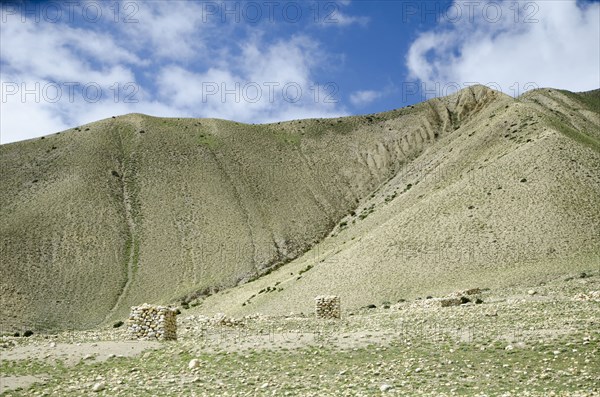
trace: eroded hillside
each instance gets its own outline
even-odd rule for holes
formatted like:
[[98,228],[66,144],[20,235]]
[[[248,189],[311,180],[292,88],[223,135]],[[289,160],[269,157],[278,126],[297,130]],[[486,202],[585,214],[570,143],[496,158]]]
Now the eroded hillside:
[[[538,89],[516,100],[478,85],[451,96],[384,113],[335,119],[301,120],[265,125],[249,125],[213,119],[164,119],[135,114],[108,119],[44,138],[0,146],[3,188],[0,194],[2,278],[2,312],[11,314],[2,319],[3,327],[86,327],[124,316],[130,306],[144,301],[169,302],[199,292],[243,285],[212,296],[202,307],[209,310],[282,312],[307,309],[315,293],[338,293],[348,305],[442,290],[469,283],[518,282],[521,278],[568,271],[598,263],[599,243],[600,172],[598,92],[584,95]],[[279,283],[277,292],[257,295],[259,289]],[[286,265],[251,283],[244,283],[289,261]]]

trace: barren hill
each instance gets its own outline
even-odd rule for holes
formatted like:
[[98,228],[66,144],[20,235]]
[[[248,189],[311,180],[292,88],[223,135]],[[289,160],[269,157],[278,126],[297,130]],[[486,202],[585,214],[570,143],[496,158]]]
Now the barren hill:
[[169,302],[209,291],[225,290],[204,300],[203,311],[284,313],[309,309],[315,294],[338,293],[347,307],[445,291],[460,287],[512,284],[597,267],[600,260],[600,91],[578,94],[552,89],[535,90],[516,99],[477,85],[447,97],[384,113],[335,119],[301,120],[264,125],[249,125],[214,119],[167,119],[135,114],[112,118],[39,139],[0,146],[1,276],[3,327],[59,328],[68,326],[89,327],[124,316],[130,306],[146,301]]

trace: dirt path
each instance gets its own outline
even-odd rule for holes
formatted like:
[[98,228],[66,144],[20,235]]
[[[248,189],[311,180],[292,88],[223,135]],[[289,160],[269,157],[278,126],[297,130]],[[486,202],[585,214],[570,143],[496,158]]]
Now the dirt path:
[[[2,361],[31,360],[39,360],[51,363],[60,361],[67,366],[74,366],[82,360],[89,362],[102,362],[115,357],[131,357],[136,356],[147,350],[156,350],[162,345],[158,342],[144,341],[100,341],[98,342],[74,343],[54,343],[34,344],[16,347],[10,350],[2,352]],[[49,377],[44,374],[11,376],[0,375],[0,395],[7,391],[19,388],[26,389],[35,383],[47,381]]]
[[65,365],[70,366],[77,364],[82,359],[98,362],[104,361],[112,357],[129,357],[137,355],[148,349],[157,349],[162,345],[158,342],[146,341],[101,341],[97,342],[75,343],[35,344],[16,347],[8,351],[2,353],[2,361],[15,360],[42,360],[51,362],[52,361],[61,360]]
[[33,376],[29,375],[19,376],[8,376],[0,375],[0,395],[8,391],[18,389],[26,389],[35,383],[42,382],[46,379],[43,375]]
[[[134,274],[136,264],[135,261],[139,247],[137,237],[135,220],[133,216],[131,193],[128,187],[128,177],[127,179],[128,169],[127,158],[129,154],[125,152],[122,141],[120,141],[120,147],[122,159],[120,161],[120,180],[122,191],[122,198],[128,230],[129,241],[128,244],[127,276],[126,281],[114,305],[109,311],[105,317],[104,322],[108,321],[118,308],[129,290]],[[138,120],[135,124],[137,129],[141,129],[141,122]]]

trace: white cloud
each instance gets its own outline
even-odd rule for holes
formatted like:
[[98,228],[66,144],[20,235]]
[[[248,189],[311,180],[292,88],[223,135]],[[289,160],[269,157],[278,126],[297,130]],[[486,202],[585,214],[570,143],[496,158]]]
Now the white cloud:
[[[520,12],[516,15],[514,1],[489,2],[495,7],[488,7],[486,15],[484,3],[455,1],[454,10],[462,10],[462,17],[454,22],[450,21],[456,14],[443,19],[436,29],[423,33],[413,42],[407,55],[406,64],[410,73],[409,78],[421,80],[430,90],[438,82],[442,88],[454,82],[461,86],[476,82],[492,85],[511,95],[517,95],[532,87],[552,87],[578,91],[594,89],[600,85],[600,3],[580,3],[571,1],[519,2]],[[501,18],[496,18],[496,4],[502,8]],[[469,18],[469,2],[473,18]],[[473,4],[479,4],[479,8],[473,8]]]
[[337,9],[332,15],[331,20],[333,25],[338,25],[344,27],[349,26],[354,24],[359,25],[364,27],[369,23],[370,19],[364,16],[354,16],[348,15]]
[[337,98],[330,87],[319,86],[312,81],[312,69],[319,66],[319,61],[327,58],[313,41],[304,36],[296,36],[286,40],[281,40],[274,43],[266,43],[256,37],[240,44],[241,50],[238,56],[232,56],[221,62],[219,67],[211,68],[202,73],[173,65],[165,66],[159,74],[158,80],[160,97],[171,101],[175,106],[196,117],[213,117],[229,119],[244,122],[269,122],[306,117],[333,117],[347,114],[338,105]]
[[[211,39],[213,24],[207,16],[201,2],[156,1],[135,3],[137,7],[135,13],[132,17],[135,21],[130,23],[123,23],[116,25],[127,39],[131,40],[130,44],[131,48],[139,51],[150,48],[153,57],[184,61],[192,59],[203,55],[206,50],[206,42]],[[128,12],[133,13],[133,9]]]
[[[132,80],[132,72],[121,65],[143,63],[138,57],[116,44],[112,37],[107,33],[101,34],[91,31],[59,24],[47,23],[2,23],[2,48],[1,57],[4,64],[2,73],[21,74],[31,74],[54,81],[95,82],[102,84],[123,80]],[[90,62],[102,59],[102,64],[95,67]]]
[[[43,134],[63,130],[69,128],[59,113],[55,111],[55,107],[51,104],[45,101],[35,102],[28,104],[20,100],[20,93],[14,96],[4,92],[8,89],[12,89],[14,82],[5,80],[0,77],[0,82],[2,89],[2,99],[0,113],[0,142],[4,143],[9,142],[33,138]],[[31,87],[39,80],[25,82]]]
[[[0,142],[6,143],[38,137],[113,116],[123,114],[135,112],[149,114],[157,116],[171,116],[180,114],[182,109],[153,100],[146,92],[127,89],[121,85],[117,91],[116,86],[99,85],[91,87],[86,97],[85,91],[75,90],[69,92],[69,86],[34,77],[20,76],[17,80],[6,74],[7,79],[0,78],[1,93]],[[102,96],[97,102],[95,98],[97,92],[101,92]],[[130,98],[131,102],[125,99]]]
[[[142,2],[133,16],[138,22],[129,23],[106,21],[98,23],[48,23],[29,20],[23,24],[18,15],[11,21],[1,23],[2,43],[0,79],[2,83],[0,142],[6,143],[51,133],[114,115],[136,112],[160,116],[216,117],[245,122],[268,122],[307,117],[333,117],[346,114],[329,87],[317,86],[313,83],[315,71],[331,62],[332,56],[321,50],[316,40],[304,35],[285,37],[273,42],[267,40],[261,28],[254,27],[253,32],[244,29],[244,25],[207,20],[199,2]],[[103,96],[98,100],[90,100],[80,88],[91,85],[92,97],[96,86]],[[207,83],[217,84],[218,92],[213,95],[202,95]],[[59,100],[50,100],[55,85],[62,90]],[[37,91],[37,98],[32,94],[22,97],[22,88]],[[222,89],[237,90],[237,99],[233,93],[222,98]],[[68,82],[78,83],[79,87],[70,93]],[[111,10],[107,7],[103,12],[112,19]],[[259,99],[255,100],[257,86],[261,89]],[[125,17],[125,10],[121,7],[121,19]]]
[[364,27],[368,25],[370,21],[370,18],[366,16],[349,15],[341,9],[350,5],[351,1],[349,0],[338,1],[333,2],[317,2],[311,7],[313,19],[320,27],[347,27],[353,25],[358,25]]
[[364,106],[369,104],[380,97],[381,97],[382,93],[377,91],[371,90],[364,90],[362,91],[357,91],[351,94],[350,99],[351,103],[355,106]]

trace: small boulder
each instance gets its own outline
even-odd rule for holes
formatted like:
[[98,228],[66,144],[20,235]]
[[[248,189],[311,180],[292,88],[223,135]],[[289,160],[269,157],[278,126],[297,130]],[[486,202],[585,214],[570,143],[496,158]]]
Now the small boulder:
[[458,306],[461,304],[462,304],[462,300],[459,298],[442,298],[438,300],[441,307],[445,307]]
[[99,392],[105,390],[106,386],[104,382],[98,382],[93,385],[92,390],[94,392]]
[[392,385],[386,384],[382,384],[380,387],[380,391],[382,392],[386,392],[392,389],[393,387]]
[[188,367],[190,370],[193,369],[198,368],[200,365],[200,360],[198,359],[193,359],[188,363]]

